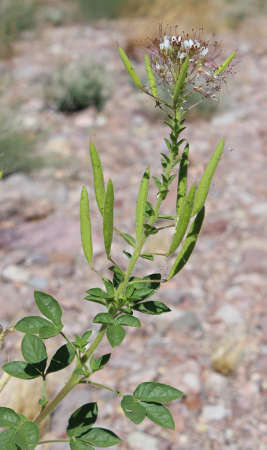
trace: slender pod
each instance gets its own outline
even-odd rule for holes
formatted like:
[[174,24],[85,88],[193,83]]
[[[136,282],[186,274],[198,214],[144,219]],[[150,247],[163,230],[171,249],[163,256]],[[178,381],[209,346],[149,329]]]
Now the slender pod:
[[231,62],[235,56],[236,55],[236,51],[233,51],[226,59],[218,68],[214,73],[214,76],[216,76],[223,72]]
[[111,247],[113,236],[113,227],[114,205],[114,193],[113,184],[111,180],[109,180],[107,185],[107,189],[106,191],[104,204],[103,223],[103,229],[104,243],[106,252],[108,259],[110,256]]
[[122,61],[131,78],[135,85],[143,90],[143,87],[141,82],[136,72],[128,58],[124,51],[120,46],[119,48],[119,53]]
[[93,249],[92,238],[91,225],[90,214],[88,194],[87,189],[83,186],[81,193],[80,204],[80,228],[82,245],[85,257],[91,267],[93,260]]
[[180,95],[184,86],[185,80],[186,79],[189,62],[189,57],[187,56],[181,68],[180,73],[178,77],[174,91],[173,99],[173,103],[174,107],[176,107],[180,97]]
[[194,215],[201,209],[205,202],[207,197],[212,179],[217,166],[220,160],[224,147],[224,137],[219,143],[213,153],[205,169],[201,179],[195,196],[195,200],[192,214]]
[[90,154],[93,171],[94,183],[95,194],[98,207],[99,211],[103,215],[104,206],[105,190],[103,171],[101,161],[94,145],[92,141],[90,143]]
[[179,214],[183,200],[186,195],[187,191],[187,175],[189,162],[188,158],[189,148],[189,144],[187,144],[184,149],[182,155],[179,170],[177,189],[177,193],[176,208],[177,214]]
[[148,55],[145,55],[144,57],[147,76],[151,92],[152,95],[156,98],[157,98],[157,87],[155,78],[150,64],[150,60]]
[[194,184],[191,188],[187,196],[184,198],[182,207],[178,222],[176,227],[176,231],[174,235],[173,239],[171,243],[168,255],[171,255],[177,248],[181,242],[185,234],[191,217],[193,205],[194,203],[194,198],[196,189],[196,185]]
[[148,189],[149,183],[150,173],[149,169],[146,169],[142,178],[140,186],[137,200],[136,211],[136,241],[138,242],[140,239],[143,233],[143,228],[145,221],[145,215],[146,205],[148,194]]
[[192,224],[182,247],[182,248],[175,261],[167,278],[167,281],[174,277],[184,266],[186,264],[192,253],[196,244],[199,233],[204,219],[205,211],[204,205],[197,215]]

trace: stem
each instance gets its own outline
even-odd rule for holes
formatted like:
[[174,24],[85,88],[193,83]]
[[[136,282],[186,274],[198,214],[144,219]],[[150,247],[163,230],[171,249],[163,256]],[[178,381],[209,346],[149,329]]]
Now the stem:
[[[38,416],[34,422],[39,425],[58,405],[66,396],[79,382],[79,374],[76,373],[75,369],[66,384],[56,396],[44,409]],[[105,333],[107,325],[102,325],[96,337],[83,357],[81,363],[79,360],[76,365],[76,369],[81,368],[82,364],[85,364],[100,343]]]
[[82,384],[88,384],[92,385],[96,387],[103,388],[112,392],[121,397],[123,397],[123,394],[118,391],[114,390],[114,389],[107,386],[103,384],[90,381],[81,381]]

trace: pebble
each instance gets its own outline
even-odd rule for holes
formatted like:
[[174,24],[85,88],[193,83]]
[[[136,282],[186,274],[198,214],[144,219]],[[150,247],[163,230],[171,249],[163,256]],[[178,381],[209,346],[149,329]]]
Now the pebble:
[[143,449],[150,450],[159,450],[160,446],[159,442],[156,438],[151,436],[146,433],[138,431],[129,434],[127,441],[132,447],[133,448],[137,450],[145,450]]
[[202,330],[202,325],[198,317],[195,312],[191,311],[186,311],[181,317],[173,321],[172,326],[172,327],[182,331],[189,330],[198,330],[198,331]]
[[34,289],[38,289],[43,290],[47,289],[48,284],[48,280],[42,277],[36,276],[34,276],[29,279],[28,284],[34,288]]
[[200,380],[198,376],[196,374],[192,373],[186,373],[183,378],[184,383],[190,388],[190,390],[196,393],[200,392],[201,388]]
[[204,406],[202,413],[203,418],[208,421],[213,421],[213,420],[217,421],[222,420],[226,417],[230,415],[231,411],[229,409],[225,408],[224,403],[219,403],[221,404]]
[[216,312],[215,316],[217,319],[222,320],[225,324],[230,325],[235,324],[239,324],[243,322],[243,318],[241,314],[237,308],[229,303],[225,304],[219,308],[220,309]]
[[2,273],[3,278],[8,281],[19,282],[24,282],[24,283],[28,281],[30,276],[29,272],[23,268],[19,266],[13,265],[12,265],[5,267]]

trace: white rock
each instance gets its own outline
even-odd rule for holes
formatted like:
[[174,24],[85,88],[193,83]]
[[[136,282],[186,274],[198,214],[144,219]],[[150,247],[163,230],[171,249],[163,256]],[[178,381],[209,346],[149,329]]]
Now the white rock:
[[229,409],[225,408],[224,403],[220,403],[222,404],[215,405],[205,406],[202,411],[202,415],[205,420],[209,421],[216,420],[216,421],[221,420],[230,415],[231,411]]
[[186,373],[183,378],[184,383],[190,388],[190,390],[196,393],[200,392],[201,387],[199,377],[194,373]]
[[228,325],[230,325],[243,322],[243,318],[241,314],[237,308],[229,303],[227,303],[222,306],[217,312],[215,316],[217,319],[221,320],[227,324]]
[[14,265],[10,265],[10,266],[5,267],[2,273],[3,278],[9,281],[20,282],[26,282],[29,280],[30,274],[26,270],[19,266]]
[[159,450],[159,443],[157,439],[143,432],[142,432],[136,431],[138,432],[134,432],[130,433],[127,439],[128,442],[132,448],[140,450]]

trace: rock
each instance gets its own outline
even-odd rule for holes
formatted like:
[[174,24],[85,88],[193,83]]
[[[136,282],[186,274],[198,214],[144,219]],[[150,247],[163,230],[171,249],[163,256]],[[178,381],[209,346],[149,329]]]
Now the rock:
[[225,391],[228,383],[227,378],[221,374],[209,371],[205,375],[205,386],[208,391],[215,394],[220,395]]
[[137,431],[138,432],[134,432],[130,433],[127,439],[128,442],[132,447],[133,448],[137,450],[144,450],[142,449],[151,450],[159,450],[160,448],[160,444],[158,440],[154,437],[151,436],[146,433]]
[[183,378],[183,381],[190,390],[196,393],[200,392],[201,389],[201,385],[199,377],[194,373],[186,373]]
[[208,421],[213,421],[213,420],[217,421],[222,420],[226,417],[230,415],[231,411],[225,407],[223,402],[217,405],[213,405],[205,406],[202,411],[202,418]]
[[182,331],[189,330],[195,330],[202,331],[202,325],[197,315],[192,311],[186,311],[181,317],[173,321],[172,326],[172,327]]
[[229,303],[225,304],[216,312],[215,317],[220,320],[221,320],[226,324],[228,325],[237,324],[243,323],[243,318],[241,314],[237,308]]
[[19,266],[14,265],[10,265],[5,268],[2,273],[3,278],[8,281],[19,282],[24,282],[24,283],[28,281],[30,276],[29,272],[23,268]]
[[36,276],[29,278],[28,284],[34,288],[34,289],[43,290],[47,289],[48,283],[48,282],[45,278],[37,276]]

